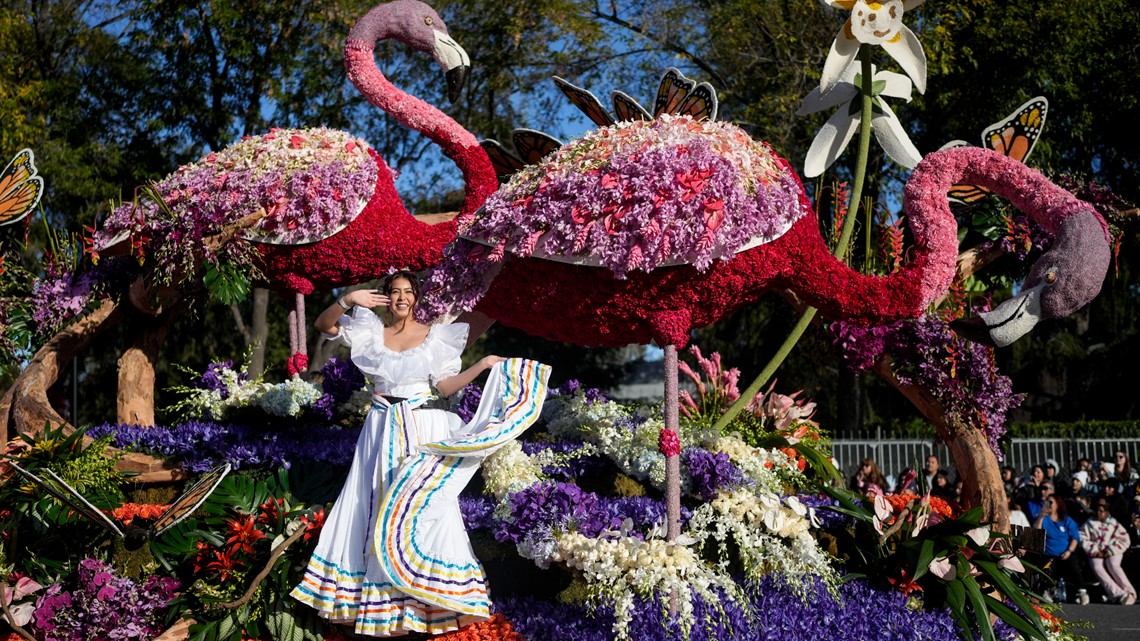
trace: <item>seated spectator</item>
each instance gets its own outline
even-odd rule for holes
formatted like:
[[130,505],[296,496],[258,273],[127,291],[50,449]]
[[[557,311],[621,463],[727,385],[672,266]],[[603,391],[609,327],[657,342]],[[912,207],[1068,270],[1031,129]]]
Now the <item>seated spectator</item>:
[[885,478],[873,458],[865,458],[862,462],[860,468],[851,478],[849,482],[849,489],[867,495],[884,494],[889,488]]
[[907,492],[918,493],[917,478],[917,474],[914,468],[908,467],[902,470],[898,476],[899,480],[893,491],[896,494],[901,494]]
[[1083,524],[1092,514],[1092,501],[1088,495],[1084,488],[1083,479],[1087,477],[1087,473],[1075,472],[1071,480],[1068,491],[1065,498],[1066,506],[1068,512],[1078,524]]
[[1100,581],[1110,601],[1130,606],[1136,602],[1136,591],[1121,566],[1124,554],[1130,547],[1129,535],[1119,522],[1111,516],[1106,499],[1101,499],[1097,502],[1094,515],[1080,528],[1080,538],[1081,546],[1087,554],[1094,573]]
[[1130,549],[1125,553],[1122,567],[1134,586],[1140,583],[1140,496],[1133,500],[1129,521],[1124,524],[1130,539]]
[[1120,494],[1121,486],[1120,480],[1115,478],[1110,478],[1105,481],[1103,488],[1103,498],[1108,506],[1111,514],[1118,522],[1128,522],[1130,507],[1127,500]]
[[1036,520],[1043,508],[1053,496],[1053,487],[1051,483],[1043,482],[1034,496],[1024,503],[1030,520]]
[[956,500],[954,493],[954,488],[950,481],[948,476],[944,470],[940,470],[934,475],[932,484],[930,488],[931,495],[950,500]]
[[1116,476],[1124,485],[1131,485],[1136,483],[1140,478],[1140,472],[1134,469],[1127,454],[1121,450],[1117,450],[1114,454],[1114,460]]
[[1050,458],[1051,459],[1046,459],[1045,464],[1042,466],[1045,474],[1045,480],[1053,482],[1056,487],[1057,478],[1060,472],[1059,464],[1055,460]]
[[1068,586],[1066,591],[1070,602],[1075,602],[1084,586],[1078,557],[1075,553],[1081,542],[1078,525],[1067,515],[1063,502],[1053,496],[1049,496],[1042,504],[1039,513],[1034,521],[1034,527],[1045,529],[1045,543],[1044,556],[1053,563],[1049,573],[1055,581],[1064,578]]
[[1013,497],[1017,488],[1016,470],[1012,466],[1006,465],[1001,468],[1001,477],[1003,485],[1007,498]]
[[1030,521],[1025,513],[1015,501],[1010,500],[1008,503],[1009,511],[1009,521],[1011,525],[1018,525],[1026,528],[1030,527]]

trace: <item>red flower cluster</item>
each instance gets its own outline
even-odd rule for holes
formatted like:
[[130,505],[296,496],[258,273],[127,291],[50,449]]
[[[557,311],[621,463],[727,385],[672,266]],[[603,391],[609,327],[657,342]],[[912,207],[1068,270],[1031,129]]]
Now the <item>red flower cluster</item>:
[[667,428],[661,430],[659,437],[659,452],[668,458],[680,455],[680,442],[676,432]]
[[458,630],[433,637],[437,641],[522,641],[521,635],[515,631],[508,620],[501,614],[496,613],[487,621],[471,624],[463,627]]
[[312,516],[311,521],[309,516],[302,516],[300,520],[305,527],[305,532],[303,536],[303,541],[308,542],[314,537],[319,536],[320,532],[324,525],[326,515],[323,508],[319,508]]

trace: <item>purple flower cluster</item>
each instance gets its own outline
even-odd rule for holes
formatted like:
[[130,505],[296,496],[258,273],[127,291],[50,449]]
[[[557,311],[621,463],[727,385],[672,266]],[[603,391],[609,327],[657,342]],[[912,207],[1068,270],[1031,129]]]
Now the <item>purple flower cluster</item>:
[[497,523],[493,516],[496,505],[495,501],[486,495],[480,494],[472,496],[464,494],[459,497],[459,505],[466,529],[470,530],[494,527]]
[[478,385],[472,384],[463,388],[459,403],[451,409],[466,423],[471,420],[477,410],[482,397],[482,387]]
[[599,507],[599,497],[595,494],[582,491],[576,484],[546,481],[535,484],[510,496],[511,514],[509,521],[498,523],[494,534],[498,541],[519,543],[525,538],[550,531],[556,527],[575,530],[589,537],[594,537],[608,529],[620,527],[621,519],[608,518]]
[[220,423],[208,421],[188,421],[172,427],[143,427],[120,424],[105,424],[93,427],[87,433],[94,438],[112,434],[112,445],[117,448],[145,452],[178,461],[188,472],[204,472],[224,461],[230,461],[235,468],[274,468],[300,462],[344,466],[350,464],[360,428],[348,429],[317,426],[277,425],[269,429],[240,424]]
[[[607,458],[601,455],[571,457],[562,463],[545,466],[542,471],[546,476],[572,481],[593,476],[601,476],[612,464]],[[542,452],[551,451],[557,454],[571,454],[587,447],[584,442],[572,441],[538,442],[524,441],[522,445],[523,452],[530,456],[534,456]]]
[[604,402],[607,400],[600,389],[583,387],[581,383],[576,379],[570,379],[560,386],[548,390],[548,397],[555,396],[565,396],[569,397],[575,395],[580,389],[589,404],[593,404],[599,402]]
[[[740,604],[726,598],[710,605],[697,596],[694,601],[695,618],[709,623],[694,625],[688,641],[718,641],[724,639],[739,639],[751,641],[817,641],[821,639],[859,639],[865,641],[895,641],[903,639],[958,639],[958,631],[948,610],[914,611],[907,606],[908,598],[898,592],[876,590],[863,580],[847,581],[840,586],[840,600],[832,599],[820,581],[810,585],[806,602],[769,574],[757,582],[743,585],[749,603]],[[515,630],[527,641],[549,639],[549,630],[557,630],[560,641],[607,641],[612,638],[613,613],[611,608],[541,601],[528,596],[496,595],[495,609],[506,616]],[[638,600],[631,610],[629,637],[645,641],[679,641],[686,638],[661,603]],[[1015,631],[999,622],[995,629],[997,638],[1009,641],[1016,638]]]
[[726,453],[713,454],[701,448],[689,447],[682,454],[682,462],[687,466],[692,484],[691,491],[702,500],[707,501],[713,500],[721,489],[737,487],[743,484],[745,479],[743,472],[732,463]]
[[827,508],[834,506],[838,506],[839,502],[829,497],[822,495],[808,495],[800,494],[795,497],[806,507],[815,509],[816,518],[822,529],[828,529],[845,526],[853,522],[853,518]]
[[353,393],[365,386],[365,379],[363,374],[351,360],[343,360],[333,357],[321,368],[320,373],[322,377],[320,385],[324,393],[312,406],[313,410],[319,415],[329,420],[334,417],[336,408],[347,401]]
[[885,353],[893,357],[896,374],[901,384],[920,387],[932,393],[950,415],[967,424],[974,425],[984,430],[991,448],[1000,460],[1002,456],[998,441],[1005,434],[1007,413],[1021,404],[1024,394],[1013,394],[1011,380],[997,371],[992,348],[957,337],[946,322],[934,315],[927,314],[917,319],[900,321],[888,325],[868,328],[840,321],[832,324],[835,340],[849,366],[857,372],[872,367]]
[[36,603],[36,609],[33,613],[33,628],[45,638],[61,641],[85,641],[89,639],[152,639],[164,630],[163,615],[180,583],[173,578],[152,576],[141,586],[129,579],[115,576],[111,568],[101,561],[89,558],[79,562],[78,587],[73,591],[66,591],[62,584],[51,585]]
[[[193,383],[194,388],[215,391],[219,392],[222,399],[228,398],[228,389],[225,383],[222,379],[222,374],[223,370],[233,370],[234,366],[232,359],[223,361],[210,363],[205,370],[200,378]],[[241,372],[238,377],[238,382],[242,383],[248,380],[248,374],[245,372]]]

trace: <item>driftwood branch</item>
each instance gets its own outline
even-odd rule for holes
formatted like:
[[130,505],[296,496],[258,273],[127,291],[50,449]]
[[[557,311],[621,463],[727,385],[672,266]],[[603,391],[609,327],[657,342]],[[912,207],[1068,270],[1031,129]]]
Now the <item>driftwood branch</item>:
[[269,574],[277,561],[287,548],[303,536],[306,530],[303,525],[273,550],[265,567],[254,578],[251,584],[244,595],[236,600],[214,606],[223,609],[237,609],[249,602],[258,587],[265,579]]

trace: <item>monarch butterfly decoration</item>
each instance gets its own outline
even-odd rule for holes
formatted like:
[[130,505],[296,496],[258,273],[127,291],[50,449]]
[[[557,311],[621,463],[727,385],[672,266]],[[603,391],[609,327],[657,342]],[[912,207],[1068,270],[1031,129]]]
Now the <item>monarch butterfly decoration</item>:
[[34,155],[31,149],[22,149],[12,160],[0,175],[0,226],[16,223],[24,218],[35,209],[43,193],[44,185],[42,178],[37,173],[34,163]]
[[[700,83],[685,77],[677,68],[668,68],[663,75],[654,100],[654,109],[652,114],[627,94],[613,90],[611,97],[613,108],[612,115],[593,93],[556,76],[552,79],[561,92],[594,123],[599,127],[609,127],[621,122],[637,120],[649,121],[663,114],[688,115],[698,120],[716,120],[718,105],[715,91],[709,83]],[[517,129],[511,137],[516,151],[511,151],[497,141],[489,139],[480,142],[487,153],[502,184],[525,166],[536,164],[544,157],[562,146],[562,142],[544,133],[529,129]]]
[[[1007,117],[986,127],[982,133],[982,145],[1024,163],[1035,145],[1043,129],[1048,109],[1048,100],[1044,97],[1038,96],[1024,103]],[[991,190],[980,185],[966,184],[957,184],[952,186],[947,195],[951,200],[968,205],[975,204],[991,194]],[[943,145],[942,149],[967,145],[966,141],[956,140]]]
[[228,462],[218,466],[203,475],[146,528],[129,524],[124,530],[50,469],[44,468],[43,473],[50,478],[50,482],[10,461],[16,471],[80,514],[124,540],[125,547],[129,550],[137,549],[147,542],[153,540],[184,520],[200,507],[230,471],[231,466]]

